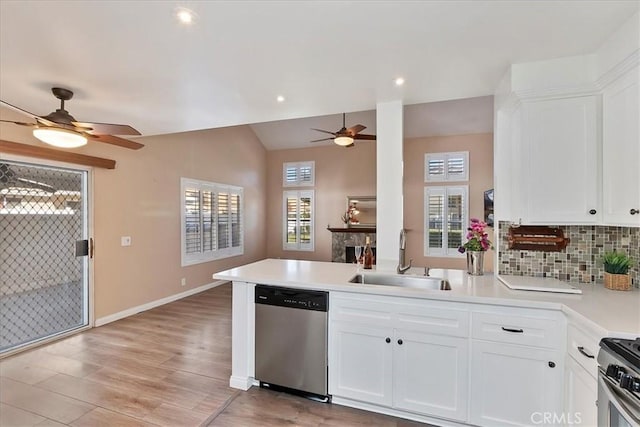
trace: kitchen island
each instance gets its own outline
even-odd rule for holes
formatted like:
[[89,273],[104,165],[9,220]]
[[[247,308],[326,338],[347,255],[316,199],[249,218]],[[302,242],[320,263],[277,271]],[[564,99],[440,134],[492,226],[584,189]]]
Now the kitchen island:
[[[350,279],[360,271],[357,266],[349,264],[273,259],[261,261],[215,274],[213,278],[233,281],[233,360],[231,386],[245,390],[254,385],[254,285],[258,284],[329,291],[329,391],[337,403],[439,425],[504,425],[510,423],[531,424],[531,414],[540,410],[563,413],[570,398],[566,396],[564,375],[565,359],[573,355],[574,327],[588,343],[579,346],[586,359],[583,365],[591,377],[598,368],[594,358],[599,337],[610,336],[632,338],[640,335],[640,290],[625,292],[607,290],[602,285],[578,284],[582,295],[510,290],[493,275],[469,276],[464,271],[431,269],[430,276],[448,280],[452,290],[434,290],[350,283]],[[423,274],[421,269],[413,269],[406,274]]]

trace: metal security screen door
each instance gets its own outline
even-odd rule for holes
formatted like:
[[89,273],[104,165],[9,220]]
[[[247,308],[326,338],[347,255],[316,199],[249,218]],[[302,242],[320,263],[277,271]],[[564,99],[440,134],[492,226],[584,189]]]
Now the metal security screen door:
[[88,325],[88,286],[87,171],[41,166],[4,160],[0,160],[0,352],[5,352],[68,331]]

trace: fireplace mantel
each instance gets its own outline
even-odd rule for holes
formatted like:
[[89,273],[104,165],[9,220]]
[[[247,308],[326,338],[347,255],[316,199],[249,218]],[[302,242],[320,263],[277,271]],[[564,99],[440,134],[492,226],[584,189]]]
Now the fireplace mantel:
[[327,230],[333,233],[376,233],[376,227],[337,227],[339,228],[331,227],[327,227]]

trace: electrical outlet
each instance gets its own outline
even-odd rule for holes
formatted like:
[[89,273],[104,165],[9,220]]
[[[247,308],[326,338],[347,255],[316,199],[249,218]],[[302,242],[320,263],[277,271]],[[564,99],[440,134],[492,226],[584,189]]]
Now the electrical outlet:
[[130,236],[122,236],[121,239],[121,246],[125,247],[126,246],[131,246],[132,242],[132,240]]
[[186,278],[182,278],[181,281],[181,286],[186,286]]

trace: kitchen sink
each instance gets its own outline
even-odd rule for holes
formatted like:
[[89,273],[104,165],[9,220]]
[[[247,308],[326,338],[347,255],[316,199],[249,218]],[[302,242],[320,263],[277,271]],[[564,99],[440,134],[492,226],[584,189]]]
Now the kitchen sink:
[[371,285],[380,285],[404,287],[437,290],[451,290],[450,284],[447,280],[439,278],[426,276],[389,274],[381,273],[358,273],[349,280],[350,283],[355,283]]

